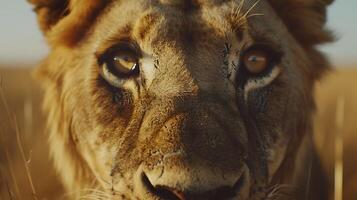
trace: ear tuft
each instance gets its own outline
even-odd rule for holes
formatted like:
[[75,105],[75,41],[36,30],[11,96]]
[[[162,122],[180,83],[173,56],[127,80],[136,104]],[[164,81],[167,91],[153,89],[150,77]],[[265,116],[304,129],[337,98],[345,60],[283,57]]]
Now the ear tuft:
[[50,45],[57,45],[73,46],[84,37],[86,32],[90,27],[100,12],[109,1],[109,0],[38,0],[28,0],[35,6],[35,10],[37,14],[40,27],[48,39]]
[[36,12],[40,28],[45,33],[49,31],[51,27],[55,25],[59,20],[68,14],[68,8],[67,10],[68,5],[68,1],[66,0],[28,0],[30,3],[34,5],[34,11]]

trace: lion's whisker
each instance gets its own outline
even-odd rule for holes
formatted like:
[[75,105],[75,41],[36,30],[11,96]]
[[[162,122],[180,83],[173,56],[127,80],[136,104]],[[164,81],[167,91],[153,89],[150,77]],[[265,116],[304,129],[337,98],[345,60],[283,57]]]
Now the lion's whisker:
[[259,16],[264,16],[264,14],[260,13],[254,13],[256,14],[251,14],[246,17],[246,19],[248,19],[252,17]]
[[242,0],[238,6],[238,11],[237,15],[239,15],[241,12],[243,8],[245,1],[246,0]]
[[97,189],[93,188],[86,188],[82,190],[84,191],[95,192],[96,193],[111,196],[109,194],[102,190]]
[[246,12],[244,15],[245,17],[248,16],[249,13],[259,4],[261,0],[257,0]]
[[290,194],[285,194],[286,191],[284,189],[294,190],[292,189],[296,188],[292,185],[286,184],[279,184],[275,185],[267,189],[269,190],[266,191],[269,191],[267,195],[267,199],[274,199],[276,197],[284,195],[289,196],[293,196]]
[[102,197],[108,198],[112,197],[112,195],[102,190],[94,188],[85,188],[79,191],[71,192],[70,192],[63,194],[62,198],[64,198],[70,196],[79,196],[78,199],[82,198],[83,196],[92,195],[98,195]]

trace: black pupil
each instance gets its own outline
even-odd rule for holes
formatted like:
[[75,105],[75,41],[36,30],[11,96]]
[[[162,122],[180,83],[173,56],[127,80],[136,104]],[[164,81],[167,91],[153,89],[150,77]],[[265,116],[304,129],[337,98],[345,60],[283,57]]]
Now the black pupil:
[[107,66],[110,71],[115,75],[120,78],[127,78],[138,75],[139,73],[139,67],[138,62],[136,56],[133,52],[127,52],[117,51],[119,52],[115,52],[109,57],[111,57],[110,62],[107,62]]
[[249,61],[253,62],[257,62],[258,61],[257,56],[252,55],[249,59]]

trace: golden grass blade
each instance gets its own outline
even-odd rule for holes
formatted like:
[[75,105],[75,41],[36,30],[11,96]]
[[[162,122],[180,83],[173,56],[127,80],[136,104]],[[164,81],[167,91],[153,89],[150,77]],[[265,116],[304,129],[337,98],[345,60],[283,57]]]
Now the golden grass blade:
[[[1,82],[0,87],[0,93],[1,99],[5,109],[6,113],[10,120],[11,121],[9,106],[8,106],[5,96],[2,86],[2,82]],[[2,81],[2,79],[0,79],[0,81]]]
[[[0,141],[1,141],[1,145],[5,154],[7,166],[9,173],[10,173],[11,183],[6,182],[7,190],[8,188],[9,194],[11,199],[18,199],[20,196],[20,190],[18,186],[17,179],[16,179],[12,164],[12,160],[10,159],[10,155],[6,145],[5,144],[5,135],[3,135],[3,131],[0,131],[0,135],[2,139]],[[6,115],[7,115],[9,119],[11,124],[12,124],[12,121],[10,115],[10,110],[6,100],[5,95],[3,89],[3,80],[1,76],[0,77],[0,89],[1,103],[5,109]],[[15,189],[15,191],[14,198],[12,194],[10,185],[14,185]]]
[[[7,177],[5,177],[6,172],[3,172],[3,169],[0,164],[0,179],[1,183],[0,181],[1,184],[5,184],[6,188],[6,191],[9,199],[12,199],[12,195],[11,188],[9,186],[8,182]],[[5,195],[6,197],[6,194],[0,193],[0,199],[2,199]],[[1,189],[0,191],[0,192],[4,192]],[[1,187],[0,190],[1,188],[2,189]]]
[[7,148],[5,148],[5,153],[7,161],[10,174],[12,181],[14,185],[16,194],[15,197],[20,197],[20,190],[18,186],[17,179],[16,180],[14,169],[13,171],[12,160],[11,161],[10,156]]
[[24,103],[24,127],[25,133],[24,131],[25,139],[26,139],[30,138],[32,134],[33,126],[33,111],[32,100],[31,95],[28,94]]
[[7,181],[6,183],[6,189],[7,189],[10,200],[13,200],[14,199],[12,195],[11,189]]
[[342,200],[343,198],[343,130],[344,118],[345,100],[344,96],[340,96],[337,100],[336,111],[336,122],[335,143],[335,163],[334,180],[335,178],[334,187],[334,199],[337,200]]
[[37,194],[35,189],[30,171],[29,167],[29,163],[27,159],[26,158],[22,144],[20,137],[20,134],[17,121],[16,118],[16,116],[11,117],[9,107],[6,100],[5,95],[1,86],[2,86],[2,79],[0,82],[0,93],[1,99],[6,111],[6,113],[10,121],[11,125],[13,125],[15,129],[16,135],[17,145],[20,151],[20,154],[24,164],[27,177],[32,192],[32,196],[34,200],[38,200]]
[[14,115],[14,125],[16,130],[16,134],[17,144],[20,151],[20,154],[24,164],[28,181],[29,181],[30,189],[31,187],[32,195],[34,200],[38,200],[37,194],[34,186],[32,178],[29,167],[29,164],[26,158],[22,144],[20,137],[19,129],[18,128],[16,118]]

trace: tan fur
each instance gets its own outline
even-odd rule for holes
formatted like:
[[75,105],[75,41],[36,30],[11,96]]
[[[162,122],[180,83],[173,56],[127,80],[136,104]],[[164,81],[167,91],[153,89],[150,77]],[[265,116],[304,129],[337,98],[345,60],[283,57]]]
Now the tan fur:
[[[242,179],[236,199],[275,199],[281,196],[275,189],[280,185],[288,184],[301,190],[299,183],[303,185],[307,166],[298,166],[297,159],[314,159],[314,155],[306,157],[306,152],[313,151],[313,146],[309,145],[312,125],[311,120],[314,107],[312,93],[314,82],[328,67],[326,60],[314,47],[318,44],[330,41],[332,37],[324,30],[326,2],[309,0],[269,1],[178,0],[146,1],[142,0],[114,1],[91,1],[73,0],[69,2],[57,0],[43,2],[34,0],[38,13],[39,21],[51,47],[51,52],[38,71],[46,89],[45,108],[48,113],[51,152],[58,170],[68,191],[78,197],[90,192],[86,188],[94,188],[106,197],[116,199],[158,199],[162,193],[156,189],[161,187],[176,194],[182,192],[187,199],[226,199],[227,192],[221,192],[220,187],[232,187]],[[259,41],[267,42],[282,52],[283,56],[273,80],[265,82],[263,86],[249,90],[239,87],[234,76],[227,75],[236,70],[232,63],[236,62],[245,45]],[[121,40],[132,41],[138,45],[146,59],[139,82],[128,80],[122,88],[113,88],[99,75],[98,57]],[[316,199],[323,197],[322,191],[316,191],[310,197]],[[122,98],[118,104],[113,101],[113,96],[119,92]],[[156,68],[148,68],[149,63],[155,63]],[[147,180],[151,182],[153,189],[148,188]],[[225,47],[230,49],[222,56]],[[308,141],[302,143],[304,137]]]

